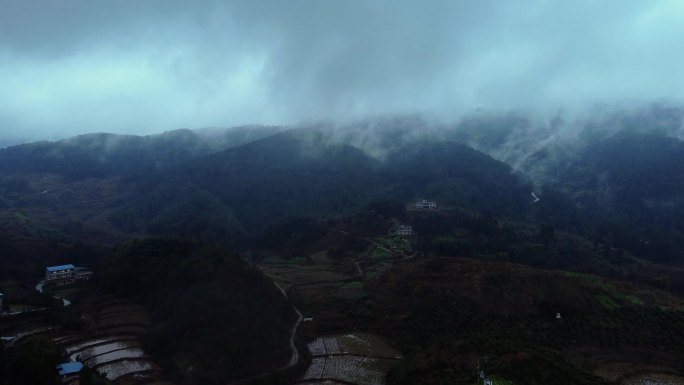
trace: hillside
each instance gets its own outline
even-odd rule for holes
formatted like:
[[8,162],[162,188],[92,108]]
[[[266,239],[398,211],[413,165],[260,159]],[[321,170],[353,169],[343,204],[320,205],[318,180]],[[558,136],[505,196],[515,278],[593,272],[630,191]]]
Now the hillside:
[[166,132],[162,134],[145,136],[123,135],[100,133],[83,135],[54,142],[40,142],[24,144],[0,149],[0,172],[7,174],[52,173],[59,174],[69,179],[78,179],[148,173],[177,166],[192,159],[268,136],[281,130],[275,127],[246,126],[227,129],[217,129],[193,130],[183,129]]
[[684,143],[677,139],[653,132],[636,132],[622,131],[613,136],[591,144],[565,173],[564,183],[559,183],[559,187],[572,194],[577,202],[595,217],[601,220],[596,230],[604,240],[652,260],[680,264],[684,259],[680,246],[684,240],[684,201],[684,177],[681,169],[684,162]]
[[233,228],[228,228],[227,232],[239,232],[243,230],[255,235],[273,222],[292,216],[320,217],[350,213],[378,198],[409,201],[428,196],[485,211],[496,211],[503,215],[521,212],[527,200],[525,188],[511,172],[509,167],[463,145],[449,142],[424,142],[404,147],[390,153],[381,161],[369,156],[359,149],[349,145],[327,142],[321,133],[308,130],[296,130],[277,135],[197,160],[165,176],[161,183],[142,196],[130,202],[113,214],[112,221],[120,227],[139,226],[158,221],[163,216],[172,216],[181,228],[188,228],[182,222],[196,217],[197,211],[188,212],[192,208],[205,212],[203,208],[184,203],[197,190],[214,197],[203,200],[212,204],[212,211],[224,211]]
[[359,324],[372,324],[378,331],[383,330],[407,356],[405,365],[395,371],[393,383],[415,383],[419,378],[421,383],[468,383],[477,359],[485,354],[490,357],[489,369],[516,383],[535,384],[603,384],[602,380],[590,374],[608,363],[601,357],[621,353],[623,362],[643,360],[650,355],[652,364],[675,367],[683,358],[681,325],[684,321],[684,310],[681,300],[665,293],[588,275],[550,271],[539,271],[517,265],[477,261],[457,258],[439,258],[417,263],[400,265],[368,289],[370,294],[357,311],[364,316]]
[[124,247],[100,269],[98,284],[104,291],[143,303],[150,309],[156,325],[148,337],[146,347],[161,361],[169,375],[182,384],[218,384],[279,368],[290,360],[289,337],[290,325],[296,321],[296,314],[277,288],[258,271],[236,255],[222,249],[206,247],[184,240],[159,238],[132,242]]
[[[516,384],[543,384],[561,377],[564,384],[603,384],[608,375],[630,376],[645,359],[677,374],[682,356],[680,331],[684,270],[679,267],[682,239],[679,164],[684,157],[681,141],[655,133],[623,132],[606,136],[562,154],[568,162],[554,168],[559,178],[531,184],[529,175],[464,144],[432,136],[412,137],[406,126],[395,139],[384,125],[377,141],[335,140],[334,132],[319,127],[294,129],[255,139],[244,131],[229,148],[197,141],[202,134],[185,130],[153,138],[93,136],[74,138],[75,148],[64,143],[18,146],[1,155],[16,162],[3,164],[11,172],[0,178],[1,285],[11,288],[11,301],[32,300],[26,291],[45,264],[74,262],[98,267],[100,289],[145,304],[152,312],[155,326],[145,346],[178,383],[222,383],[278,367],[288,358],[288,334],[295,317],[291,306],[270,281],[276,281],[310,320],[297,331],[303,343],[323,335],[362,331],[384,336],[407,358],[391,372],[391,383],[471,383],[478,357],[489,356],[488,370]],[[409,238],[389,234],[401,225],[413,226]],[[500,146],[506,142],[504,138],[479,138],[480,145]],[[424,199],[438,202],[435,209],[418,209],[414,202]],[[630,370],[615,371],[612,365],[632,365]],[[129,242],[135,237],[164,237]],[[102,147],[113,140],[111,153]]]

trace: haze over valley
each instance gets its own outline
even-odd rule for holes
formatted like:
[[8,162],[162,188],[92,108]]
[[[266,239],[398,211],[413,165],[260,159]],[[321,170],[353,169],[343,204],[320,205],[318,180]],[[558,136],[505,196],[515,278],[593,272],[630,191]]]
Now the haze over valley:
[[387,2],[165,1],[101,3],[0,1],[0,384],[198,385],[203,384],[437,384],[684,385],[684,145],[683,54],[677,50],[684,7],[675,1],[560,4],[544,0],[517,2]]

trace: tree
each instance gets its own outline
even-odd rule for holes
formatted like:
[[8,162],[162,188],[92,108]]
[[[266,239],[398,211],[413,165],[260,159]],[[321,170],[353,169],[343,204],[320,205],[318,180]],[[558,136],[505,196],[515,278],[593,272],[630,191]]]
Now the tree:
[[541,243],[545,244],[549,244],[553,242],[555,235],[555,229],[553,226],[546,224],[542,224],[539,230],[538,239]]
[[18,384],[51,385],[59,383],[56,368],[62,358],[59,349],[53,341],[44,336],[31,336],[19,344],[13,355],[10,359],[9,372],[7,378],[9,384],[17,383]]

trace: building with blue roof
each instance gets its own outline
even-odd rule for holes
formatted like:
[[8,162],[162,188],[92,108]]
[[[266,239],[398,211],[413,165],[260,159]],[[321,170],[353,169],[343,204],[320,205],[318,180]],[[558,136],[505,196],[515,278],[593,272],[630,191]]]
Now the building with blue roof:
[[46,267],[45,278],[47,282],[60,281],[69,281],[74,279],[75,266],[72,264],[67,264],[63,265]]
[[60,376],[63,376],[76,374],[80,372],[84,365],[80,362],[67,362],[69,363],[64,363],[57,365],[57,369]]
[[51,271],[56,271],[72,269],[72,270],[76,268],[75,267],[73,264],[65,264],[67,265],[63,265],[47,267],[46,270]]
[[63,363],[56,366],[59,376],[61,380],[62,384],[69,385],[76,385],[80,384],[80,372],[84,365],[80,362],[69,362],[67,363]]

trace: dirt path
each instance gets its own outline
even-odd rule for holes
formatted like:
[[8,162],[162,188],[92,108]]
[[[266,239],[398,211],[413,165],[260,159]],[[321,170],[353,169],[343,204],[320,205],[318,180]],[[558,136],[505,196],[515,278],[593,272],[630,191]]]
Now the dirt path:
[[[43,288],[45,284],[45,282],[43,279],[36,284],[35,288],[38,292],[43,293]],[[70,304],[72,303],[68,300],[67,299],[56,296],[51,296],[54,298],[60,300],[62,300],[63,304],[64,307],[72,305]]]
[[354,262],[356,267],[358,271],[358,275],[360,276],[364,274],[364,273],[358,261],[356,261]]
[[[228,385],[237,385],[246,384],[258,379],[267,377],[288,369],[292,367],[298,363],[300,359],[300,354],[294,342],[298,328],[303,320],[303,317],[300,311],[295,307],[293,307],[298,317],[296,323],[291,327],[290,334],[289,345],[292,352],[291,360],[283,366],[277,369],[240,380],[228,383]],[[286,292],[277,282],[273,281],[274,284],[286,299],[290,299],[289,298]]]

